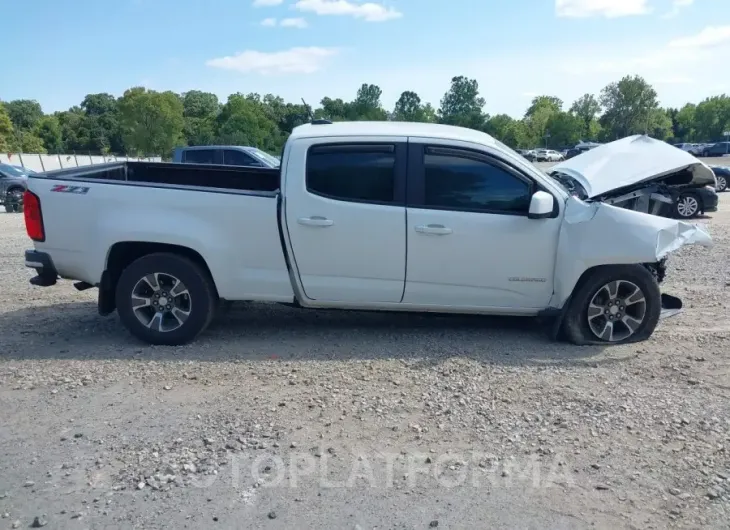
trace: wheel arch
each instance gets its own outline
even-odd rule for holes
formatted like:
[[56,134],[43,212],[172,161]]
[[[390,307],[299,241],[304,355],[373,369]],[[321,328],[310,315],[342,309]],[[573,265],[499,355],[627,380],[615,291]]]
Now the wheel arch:
[[209,277],[217,297],[218,293],[217,287],[209,266],[201,254],[197,251],[189,247],[167,243],[132,241],[116,242],[109,250],[99,288],[99,312],[104,315],[111,313],[116,309],[115,293],[117,284],[123,270],[134,261],[146,255],[157,253],[168,253],[186,257],[201,267]]
[[650,271],[655,278],[657,284],[661,284],[665,277],[666,271],[666,257],[659,262],[647,263],[633,263],[599,264],[586,268],[580,275],[565,299],[559,307],[550,307],[540,312],[537,316],[553,320],[550,330],[550,336],[554,339],[559,338],[560,332],[567,312],[573,300],[574,294],[580,290],[591,277],[594,274],[602,269],[615,267],[638,266],[642,266]]

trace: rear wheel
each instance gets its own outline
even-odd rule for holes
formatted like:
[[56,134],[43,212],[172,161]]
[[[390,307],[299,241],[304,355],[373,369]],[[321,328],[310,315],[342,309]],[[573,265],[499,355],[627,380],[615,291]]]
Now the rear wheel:
[[576,344],[618,344],[642,341],[651,336],[658,322],[661,310],[661,294],[655,278],[647,268],[641,265],[597,266],[577,289],[572,298],[563,323],[566,338]]
[[144,256],[131,263],[122,273],[116,286],[116,306],[123,324],[136,337],[151,344],[168,345],[180,345],[191,341],[207,328],[215,313],[217,298],[212,279],[202,267],[185,257],[169,253],[157,253]]
[[727,180],[727,178],[723,175],[716,175],[717,187],[716,191],[721,192],[726,191],[728,185]]

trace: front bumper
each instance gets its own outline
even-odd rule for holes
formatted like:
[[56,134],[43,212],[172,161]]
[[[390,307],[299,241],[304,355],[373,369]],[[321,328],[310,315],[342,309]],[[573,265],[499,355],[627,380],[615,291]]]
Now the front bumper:
[[715,212],[718,210],[718,206],[719,198],[717,194],[713,189],[705,188],[700,188],[699,194],[702,200],[702,212]]
[[661,293],[661,304],[660,319],[664,319],[669,317],[674,316],[682,312],[682,308],[683,304],[680,298],[669,295],[665,293]]
[[58,273],[49,254],[35,250],[25,250],[25,266],[36,270],[37,275],[29,280],[32,285],[45,287],[57,284]]

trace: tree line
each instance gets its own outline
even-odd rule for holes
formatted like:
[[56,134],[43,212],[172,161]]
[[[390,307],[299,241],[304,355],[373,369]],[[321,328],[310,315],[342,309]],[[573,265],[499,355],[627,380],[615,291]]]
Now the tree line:
[[688,103],[681,108],[661,108],[654,88],[641,76],[627,76],[606,86],[598,95],[586,94],[567,107],[560,98],[548,95],[535,96],[522,118],[516,119],[506,114],[490,115],[484,112],[485,100],[480,94],[477,80],[456,76],[436,109],[412,91],[403,92],[390,112],[381,103],[382,91],[377,85],[363,84],[352,101],[324,97],[315,110],[304,103],[285,102],[280,96],[236,93],[221,102],[215,94],[194,90],[179,94],[169,91],[160,92],[139,87],[129,88],[119,98],[107,93],[88,94],[79,105],[64,111],[45,114],[37,101],[24,99],[0,103],[0,152],[56,153],[75,152],[169,157],[173,147],[181,145],[230,144],[255,146],[274,154],[280,152],[287,137],[295,126],[308,122],[313,117],[334,120],[385,120],[429,122],[463,126],[486,132],[514,148],[527,148],[544,145],[555,148],[572,146],[581,140],[605,142],[638,133],[673,142],[719,141],[730,126],[730,95],[710,97],[697,104]]

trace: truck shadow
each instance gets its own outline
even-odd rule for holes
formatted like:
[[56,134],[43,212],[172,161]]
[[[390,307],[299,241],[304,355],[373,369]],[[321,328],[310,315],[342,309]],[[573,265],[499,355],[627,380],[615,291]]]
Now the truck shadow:
[[412,313],[312,310],[297,309],[275,304],[238,303],[218,318],[194,343],[179,347],[150,346],[135,339],[123,328],[116,314],[104,318],[97,315],[95,302],[57,304],[3,313],[0,326],[3,347],[0,351],[0,358],[17,360],[30,359],[91,359],[104,360],[138,358],[142,360],[219,362],[255,360],[328,360],[421,359],[426,362],[458,357],[472,358],[481,362],[505,364],[523,364],[613,362],[617,358],[606,358],[601,354],[613,349],[595,346],[579,347],[551,340],[544,325],[532,318],[447,315]]

